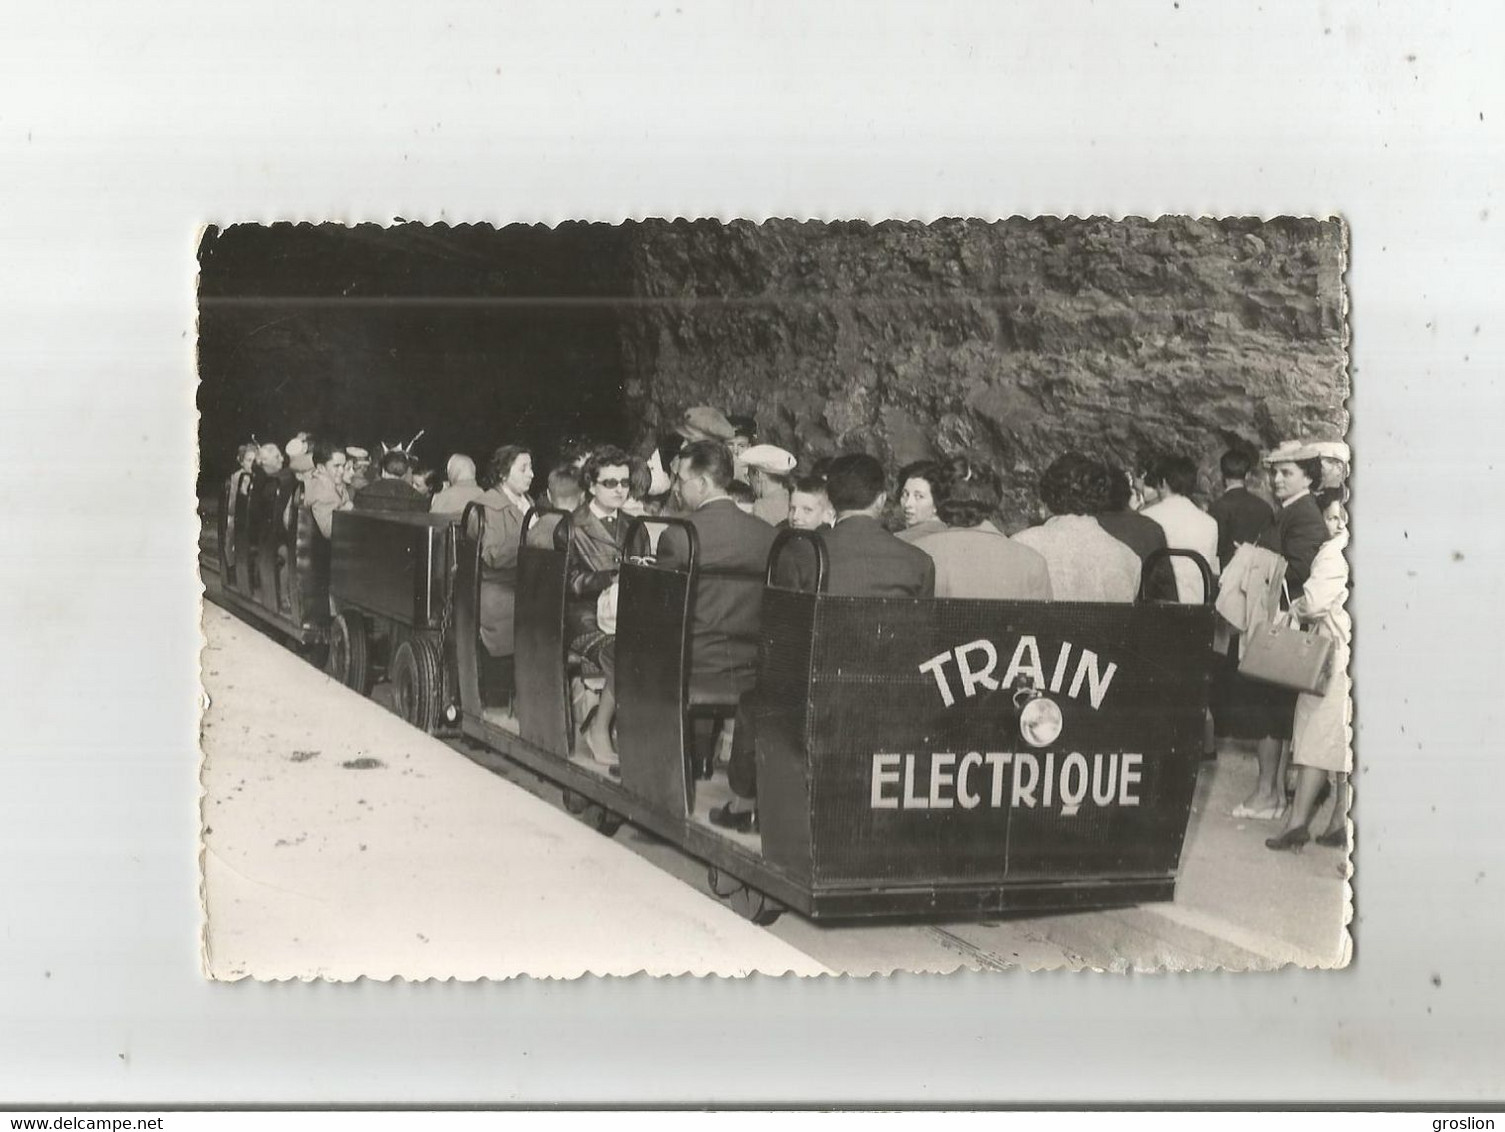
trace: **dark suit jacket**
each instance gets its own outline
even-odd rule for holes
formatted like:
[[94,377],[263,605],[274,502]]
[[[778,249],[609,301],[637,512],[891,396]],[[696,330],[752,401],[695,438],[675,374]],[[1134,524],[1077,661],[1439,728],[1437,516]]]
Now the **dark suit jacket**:
[[[860,514],[841,519],[833,528],[819,532],[828,552],[827,593],[838,596],[879,597],[933,597],[935,580],[934,562],[927,553],[891,535],[875,518]],[[813,591],[816,572],[814,554],[802,543],[781,555],[776,570],[775,582],[781,586]]]
[[1206,512],[1218,522],[1218,546],[1220,569],[1226,567],[1233,557],[1237,543],[1253,543],[1275,519],[1274,514],[1266,501],[1242,487],[1234,487],[1212,502]]
[[[1156,549],[1164,549],[1168,546],[1163,526],[1152,518],[1128,509],[1101,513],[1095,517],[1102,528],[1135,551],[1143,563]],[[1179,594],[1171,558],[1164,558],[1151,573],[1147,587],[1147,595],[1151,600],[1178,601]]]
[[429,509],[429,498],[404,480],[384,477],[373,482],[354,493],[353,508],[360,511],[419,512],[427,513]]
[[1285,581],[1288,592],[1293,600],[1300,595],[1311,571],[1312,562],[1319,548],[1328,536],[1321,509],[1314,498],[1309,494],[1279,509],[1273,523],[1257,538],[1257,545],[1281,554],[1287,561]]
[[[691,602],[691,692],[715,695],[741,695],[756,682],[763,580],[767,557],[777,533],[767,522],[741,511],[731,499],[717,499],[705,504],[685,518],[697,529],[700,572]],[[659,538],[658,559],[662,565],[683,569],[688,565],[688,540],[682,531],[670,525]]]

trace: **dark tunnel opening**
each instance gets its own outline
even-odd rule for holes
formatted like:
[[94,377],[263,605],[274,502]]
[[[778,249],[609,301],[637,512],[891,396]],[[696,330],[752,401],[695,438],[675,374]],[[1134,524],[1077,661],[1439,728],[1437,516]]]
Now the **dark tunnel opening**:
[[460,450],[482,462],[501,443],[526,443],[545,463],[566,437],[626,442],[619,304],[631,294],[621,229],[603,224],[568,223],[557,226],[434,226],[242,225],[206,231],[199,252],[200,493],[210,490],[230,473],[238,446],[253,439],[283,445],[299,430],[379,451],[381,443],[402,444],[424,430],[412,452],[428,466],[441,468],[449,455]]

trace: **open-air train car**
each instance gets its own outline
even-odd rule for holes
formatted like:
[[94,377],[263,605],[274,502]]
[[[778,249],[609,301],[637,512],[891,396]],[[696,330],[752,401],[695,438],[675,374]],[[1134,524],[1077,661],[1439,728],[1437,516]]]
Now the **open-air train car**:
[[[790,531],[775,542],[766,573],[756,708],[760,832],[741,834],[711,825],[708,811],[731,796],[723,780],[697,780],[694,734],[697,717],[730,715],[736,704],[698,701],[690,694],[690,627],[697,572],[693,526],[677,521],[690,539],[690,567],[678,571],[630,554],[621,565],[616,671],[619,776],[597,763],[576,739],[564,627],[567,550],[531,534],[537,511],[525,526],[517,581],[517,699],[511,712],[486,704],[477,671],[481,507],[472,507],[456,532],[455,635],[462,732],[562,785],[572,810],[606,833],[625,819],[673,842],[708,864],[711,889],[755,919],[768,920],[786,906],[812,918],[899,915],[958,915],[1129,904],[1171,898],[1202,752],[1214,613],[1208,605],[849,598],[823,593],[824,551],[818,535]],[[819,562],[817,593],[774,587],[774,563],[797,540],[808,541]],[[627,542],[645,541],[637,520]]]
[[[400,715],[431,732],[456,724],[465,738],[522,764],[562,787],[569,810],[603,834],[631,821],[707,863],[711,891],[761,923],[790,907],[809,917],[952,916],[1121,905],[1172,898],[1200,760],[1212,654],[1212,606],[1138,601],[1132,604],[852,598],[824,593],[824,550],[818,534],[787,532],[775,542],[765,574],[759,678],[755,699],[760,829],[742,834],[711,825],[708,811],[731,797],[724,778],[698,778],[709,723],[732,716],[735,702],[698,700],[690,693],[690,629],[698,571],[694,527],[676,519],[692,547],[688,569],[669,569],[644,554],[628,554],[621,567],[616,663],[618,774],[594,760],[579,739],[570,686],[581,676],[565,631],[569,514],[536,508],[524,525],[516,582],[514,702],[490,702],[479,620],[484,509],[472,504],[461,519],[340,512],[326,541],[294,494],[251,517],[244,499],[228,533],[220,520],[220,595],[231,607],[304,643],[328,641],[330,673],[364,692],[384,659]],[[771,583],[780,554],[815,554],[817,591],[800,593]],[[645,523],[634,521],[627,545],[647,546]]]

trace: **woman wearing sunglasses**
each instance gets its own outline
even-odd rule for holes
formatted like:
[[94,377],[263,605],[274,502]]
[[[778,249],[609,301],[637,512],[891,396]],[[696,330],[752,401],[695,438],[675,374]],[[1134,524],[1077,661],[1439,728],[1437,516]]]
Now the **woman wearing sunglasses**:
[[615,706],[611,678],[611,635],[600,628],[597,618],[597,598],[617,580],[628,517],[622,510],[631,494],[631,461],[627,454],[613,445],[596,449],[585,462],[581,475],[587,499],[571,515],[567,584],[569,596],[567,615],[571,652],[578,654],[587,664],[601,669],[607,682],[600,705],[587,717],[581,729],[594,759],[606,765],[615,765],[617,758],[609,734]]

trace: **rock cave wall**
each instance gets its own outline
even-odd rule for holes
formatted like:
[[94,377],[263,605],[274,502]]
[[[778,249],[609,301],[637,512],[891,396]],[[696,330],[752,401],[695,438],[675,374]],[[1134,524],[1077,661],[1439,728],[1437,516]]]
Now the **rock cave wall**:
[[1346,237],[1340,221],[1293,220],[1014,219],[999,222],[867,223],[656,221],[633,226],[628,236],[629,272],[636,294],[621,320],[626,402],[644,436],[668,428],[687,405],[706,403],[756,417],[763,437],[808,458],[863,449],[894,467],[921,457],[973,450],[991,459],[1004,475],[1009,495],[1004,510],[1016,518],[1034,509],[1037,474],[1056,456],[1072,447],[1127,463],[1171,451],[1195,457],[1210,490],[1220,453],[1236,439],[1266,447],[1292,436],[1340,437],[1346,432],[1348,383],[1342,283]]

